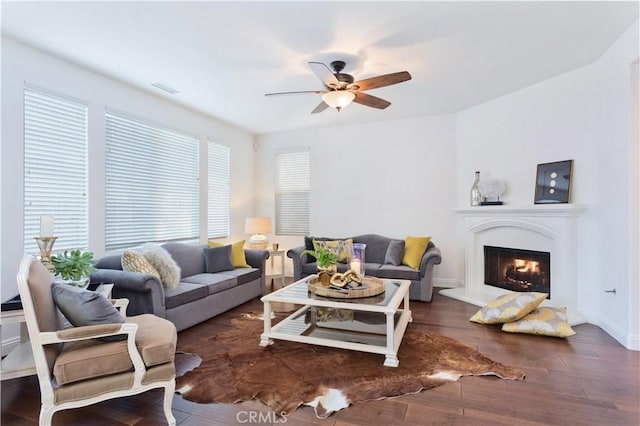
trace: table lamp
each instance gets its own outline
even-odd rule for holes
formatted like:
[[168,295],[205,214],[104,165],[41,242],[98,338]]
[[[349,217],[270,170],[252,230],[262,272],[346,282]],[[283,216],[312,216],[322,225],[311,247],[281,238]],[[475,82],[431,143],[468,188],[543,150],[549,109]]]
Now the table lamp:
[[245,224],[245,233],[252,234],[249,240],[249,248],[258,249],[266,249],[268,244],[268,239],[264,234],[272,233],[271,222],[270,218],[264,217],[258,217],[256,218],[247,218]]

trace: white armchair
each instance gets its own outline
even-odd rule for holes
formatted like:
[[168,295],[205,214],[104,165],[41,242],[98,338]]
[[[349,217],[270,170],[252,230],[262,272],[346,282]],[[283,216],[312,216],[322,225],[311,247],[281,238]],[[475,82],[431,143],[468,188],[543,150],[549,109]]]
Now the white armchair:
[[[171,322],[148,314],[126,318],[124,323],[94,325],[61,329],[60,319],[51,291],[53,276],[34,256],[27,255],[22,258],[17,279],[35,362],[41,393],[40,425],[50,425],[55,411],[85,406],[109,399],[138,394],[154,388],[164,388],[164,411],[169,426],[177,422],[170,411],[175,387],[175,348],[177,337],[175,326]],[[125,334],[126,340],[108,342],[97,339]],[[114,305],[125,315],[127,299],[115,301]]]

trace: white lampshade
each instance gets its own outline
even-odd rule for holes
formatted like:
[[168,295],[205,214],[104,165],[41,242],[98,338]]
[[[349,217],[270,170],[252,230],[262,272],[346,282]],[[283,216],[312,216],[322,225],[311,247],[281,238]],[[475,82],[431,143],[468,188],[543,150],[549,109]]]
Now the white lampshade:
[[352,102],[355,97],[355,93],[345,90],[335,90],[323,94],[322,98],[325,103],[339,111],[343,108],[347,106]]
[[249,240],[249,247],[252,248],[266,249],[268,242],[268,238],[262,234],[267,234],[272,232],[271,219],[266,217],[259,217],[255,218],[247,218],[245,224],[245,233],[252,234]]

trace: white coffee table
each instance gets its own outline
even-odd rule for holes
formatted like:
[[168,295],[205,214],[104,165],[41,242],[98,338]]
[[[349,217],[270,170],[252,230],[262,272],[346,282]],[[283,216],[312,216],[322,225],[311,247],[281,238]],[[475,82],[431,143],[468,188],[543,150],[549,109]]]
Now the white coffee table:
[[[412,320],[409,305],[409,291],[410,281],[384,279],[385,293],[374,297],[351,299],[341,299],[316,296],[308,292],[307,281],[311,276],[262,297],[264,305],[264,331],[261,336],[260,345],[265,346],[272,344],[274,339],[285,340],[366,352],[385,354],[384,366],[397,367],[399,363],[397,353],[408,323]],[[304,306],[275,325],[271,325],[272,315],[271,302],[291,303]]]

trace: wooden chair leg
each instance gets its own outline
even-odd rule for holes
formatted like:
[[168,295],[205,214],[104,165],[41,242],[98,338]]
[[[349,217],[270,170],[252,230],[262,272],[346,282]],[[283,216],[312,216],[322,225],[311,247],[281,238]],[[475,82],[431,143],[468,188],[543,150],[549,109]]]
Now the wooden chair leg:
[[175,390],[175,378],[165,386],[164,405],[164,410],[168,425],[171,426],[176,426],[176,420],[172,413],[172,401],[174,396]]
[[52,418],[55,412],[56,411],[55,406],[48,406],[42,405],[41,408],[39,420],[39,426],[50,426],[52,422]]

